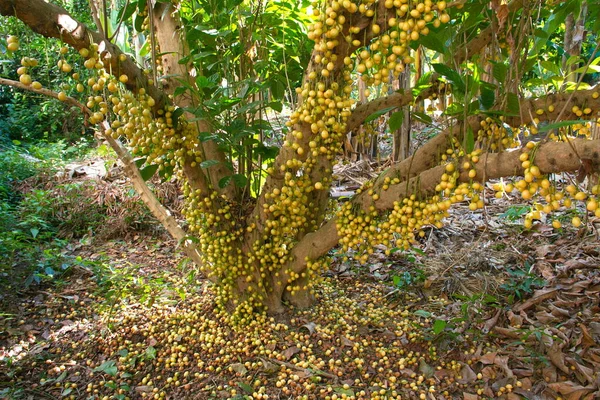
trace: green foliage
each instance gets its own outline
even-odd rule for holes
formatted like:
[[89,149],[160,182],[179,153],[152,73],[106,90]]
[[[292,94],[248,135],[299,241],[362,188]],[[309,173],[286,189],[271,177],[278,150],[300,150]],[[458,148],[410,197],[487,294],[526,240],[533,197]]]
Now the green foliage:
[[[85,127],[82,112],[56,100],[34,93],[20,90],[7,86],[0,86],[0,144],[7,144],[12,140],[27,142],[46,140],[52,142],[62,139],[73,142],[88,132]],[[0,64],[0,77],[18,81],[17,69],[21,66],[21,58],[27,57],[39,60],[38,66],[29,68],[29,73],[46,88],[59,92],[64,91],[70,94],[74,93],[77,81],[71,75],[60,71],[56,66],[61,61],[66,62],[73,66],[73,70],[80,71],[81,79],[87,79],[90,72],[83,68],[82,61],[76,51],[71,49],[65,54],[60,54],[60,48],[64,45],[57,39],[46,38],[35,34],[16,18],[0,17],[0,54],[4,60]],[[20,40],[20,47],[16,52],[7,53],[2,41],[9,35],[17,35]],[[85,21],[90,20],[89,11],[82,13],[87,8],[82,6],[83,2],[79,1],[65,6]]]
[[524,206],[516,205],[514,206],[510,206],[504,213],[500,214],[500,218],[506,219],[512,222],[518,221],[520,219],[531,210],[529,206]]
[[508,282],[504,283],[500,287],[509,293],[508,297],[510,304],[516,300],[523,300],[528,295],[532,294],[534,289],[542,287],[546,284],[546,281],[538,276],[531,272],[531,268],[528,262],[525,266],[526,270],[517,268],[511,269],[507,271],[509,276]]

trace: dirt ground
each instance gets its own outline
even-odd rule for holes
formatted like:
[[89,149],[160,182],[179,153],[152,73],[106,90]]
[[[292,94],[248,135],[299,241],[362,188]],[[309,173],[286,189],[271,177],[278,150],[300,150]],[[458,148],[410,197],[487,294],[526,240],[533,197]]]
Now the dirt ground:
[[444,228],[428,230],[421,243],[409,252],[396,252],[388,257],[378,250],[366,265],[355,264],[335,249],[331,254],[332,265],[317,288],[318,304],[308,310],[291,310],[281,317],[263,317],[241,331],[230,328],[216,309],[211,287],[192,267],[181,260],[175,243],[156,238],[138,237],[91,246],[73,242],[72,253],[88,261],[70,271],[55,285],[3,294],[0,323],[0,396],[9,399],[253,399],[558,399],[600,399],[600,220],[589,220],[578,230],[565,223],[560,231],[552,228],[549,221],[537,221],[532,230],[523,230],[520,218],[525,205],[490,196],[485,211],[471,212],[465,204],[454,209]]

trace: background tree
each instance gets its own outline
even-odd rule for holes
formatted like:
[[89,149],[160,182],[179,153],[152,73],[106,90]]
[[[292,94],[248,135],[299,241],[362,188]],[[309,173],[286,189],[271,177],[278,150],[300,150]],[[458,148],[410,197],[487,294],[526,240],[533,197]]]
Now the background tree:
[[[566,74],[597,72],[597,36],[586,35],[593,48],[591,54],[571,57],[566,63],[583,65],[566,73],[559,68],[560,57],[549,61],[547,50],[557,48],[555,32],[569,14],[580,15],[581,2],[482,2],[333,1],[311,4],[312,14],[305,37],[306,6],[284,1],[260,2],[206,1],[115,4],[111,17],[104,3],[94,4],[96,31],[76,20],[62,7],[39,0],[0,0],[0,14],[17,17],[38,34],[58,38],[78,51],[92,77],[81,83],[88,95],[83,105],[63,92],[55,97],[80,106],[126,164],[134,185],[151,209],[214,283],[221,303],[234,322],[245,323],[259,311],[282,312],[284,302],[302,307],[312,303],[312,287],[328,264],[324,255],[338,243],[364,263],[376,245],[405,249],[417,242],[427,226],[439,227],[452,204],[468,200],[471,210],[484,207],[483,182],[493,178],[521,176],[514,184],[496,185],[498,196],[517,189],[524,199],[538,198],[541,205],[525,217],[526,228],[543,213],[584,201],[588,211],[598,216],[598,187],[556,186],[550,174],[578,170],[582,179],[600,166],[600,141],[589,138],[600,106],[599,91],[580,81],[569,83]],[[440,126],[423,110],[412,111],[411,118],[436,127],[440,132],[411,156],[385,171],[376,181],[367,183],[352,200],[335,210],[327,208],[333,170],[348,132],[392,110],[401,110],[389,123],[391,132],[399,129],[405,117],[402,109],[426,101],[442,101],[447,122]],[[177,179],[184,191],[187,226],[183,230],[154,197],[143,181],[157,172],[165,179]],[[421,66],[427,57],[436,60],[410,90],[383,91],[412,65],[417,48]],[[52,95],[33,81],[38,63],[24,58],[18,71],[20,82],[3,79],[0,83]],[[277,148],[280,127],[272,120],[286,102],[295,106],[285,125],[283,147]],[[356,104],[358,78],[380,96]],[[597,15],[579,18],[591,32],[599,32]],[[544,139],[521,146],[521,137],[532,134]],[[18,38],[7,38],[9,52],[18,48]],[[125,143],[141,170],[121,145]],[[123,52],[138,49],[135,58]],[[588,0],[587,11],[597,7]],[[131,43],[136,35],[146,40]]]

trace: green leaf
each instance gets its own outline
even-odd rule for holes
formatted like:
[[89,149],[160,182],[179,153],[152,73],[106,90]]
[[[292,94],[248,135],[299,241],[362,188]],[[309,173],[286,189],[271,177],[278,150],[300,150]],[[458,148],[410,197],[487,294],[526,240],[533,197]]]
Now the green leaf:
[[142,157],[135,159],[134,162],[136,166],[138,169],[142,167],[142,165],[146,162],[147,158],[145,157]]
[[66,388],[61,394],[61,396],[65,397],[66,396],[67,396],[72,392],[73,388],[69,387],[70,388]]
[[494,105],[495,99],[495,91],[485,87],[482,87],[480,92],[480,96],[479,100],[481,105],[485,110],[489,109]]
[[392,106],[394,107],[389,107],[378,111],[370,115],[366,118],[364,122],[366,123],[370,122],[387,113],[397,108],[398,107]]
[[121,357],[126,357],[129,353],[127,349],[122,349],[118,351],[117,354],[118,355]]
[[404,110],[400,110],[398,111],[393,113],[390,117],[388,122],[389,124],[390,131],[396,131],[401,128],[404,118]]
[[232,177],[233,180],[235,185],[241,188],[245,187],[247,185],[248,179],[245,175],[241,174],[234,174]]
[[518,115],[520,111],[520,103],[518,95],[514,93],[507,93],[507,111],[513,114],[514,114]]
[[417,120],[426,124],[432,124],[432,118],[428,115],[424,113],[418,112],[412,112],[411,116],[415,118]]
[[178,108],[173,111],[172,116],[174,128],[177,128],[178,126],[179,118],[183,115],[184,111],[184,109],[182,108]]
[[467,153],[471,153],[474,149],[474,133],[471,127],[469,125],[467,132],[465,136],[465,150]]
[[30,231],[31,234],[34,239],[36,238],[39,233],[39,229],[35,228],[31,228]]
[[540,64],[542,67],[548,71],[549,71],[556,75],[561,75],[561,72],[559,66],[558,67],[555,63],[545,60],[543,61],[541,61]]
[[134,2],[126,4],[120,11],[119,14],[119,20],[122,21],[129,19],[137,9],[137,4]]
[[273,109],[273,110],[281,113],[283,109],[283,103],[281,102],[276,101],[268,103],[268,106]]
[[251,386],[244,382],[239,382],[238,385],[243,391],[250,395],[251,394],[255,391],[254,390]]
[[446,48],[443,42],[435,34],[431,33],[428,35],[420,35],[419,42],[425,47],[435,51],[444,55]]
[[140,170],[140,173],[144,181],[147,181],[152,178],[158,169],[160,167],[156,164],[151,164]]
[[116,364],[114,360],[108,360],[103,363],[92,371],[97,372],[102,372],[112,376],[116,376],[118,371]]
[[145,17],[138,14],[139,15],[136,15],[134,23],[135,30],[138,32],[142,32],[143,30],[143,23],[145,19]]
[[220,163],[219,162],[218,160],[205,160],[200,163],[200,167],[204,169],[211,167]]
[[584,67],[581,67],[574,71],[574,73],[584,73],[584,72],[588,74],[595,73],[600,73],[600,66],[596,65],[589,65],[586,69],[585,65]]
[[449,67],[444,64],[439,63],[435,63],[431,65],[435,71],[439,74],[443,76],[452,83],[454,84],[455,88],[461,92],[465,93],[465,85],[464,81],[460,75],[457,71]]
[[495,63],[493,64],[492,73],[493,76],[499,83],[504,84],[508,71],[508,66],[502,63]]
[[263,162],[268,160],[273,159],[278,155],[279,151],[279,147],[275,146],[266,146],[262,143],[258,143],[254,151],[255,156],[256,155],[262,155],[263,157]]
[[219,188],[223,188],[227,186],[231,180],[232,178],[232,176],[226,176],[222,178],[221,178],[218,183]]
[[447,324],[447,321],[438,319],[434,321],[433,330],[434,334],[438,335],[439,334],[444,330]]
[[146,349],[145,354],[146,359],[150,360],[151,359],[155,359],[156,357],[156,349],[152,346],[150,346]]
[[414,312],[414,315],[422,317],[427,318],[431,317],[432,314],[430,312],[423,310],[418,310]]
[[539,127],[538,132],[541,133],[546,132],[564,127],[569,126],[580,124],[584,124],[586,122],[583,120],[569,120],[567,121],[563,121],[549,124]]
[[196,83],[197,87],[201,89],[214,87],[215,86],[214,83],[209,80],[206,76],[201,75],[196,78]]

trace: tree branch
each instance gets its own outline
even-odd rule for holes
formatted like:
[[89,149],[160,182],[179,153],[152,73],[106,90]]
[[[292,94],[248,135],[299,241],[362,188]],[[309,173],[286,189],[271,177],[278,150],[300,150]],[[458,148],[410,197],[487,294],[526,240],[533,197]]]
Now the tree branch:
[[97,43],[106,70],[116,76],[127,75],[128,79],[125,87],[137,94],[142,87],[156,102],[154,110],[162,109],[169,102],[165,93],[155,86],[148,83],[148,78],[138,66],[127,56],[125,61],[120,61],[121,50],[115,45],[109,42],[99,33],[90,29],[85,25],[76,20],[62,7],[40,0],[1,0],[0,5],[0,15],[9,16],[14,16],[21,20],[35,32],[44,36],[57,38],[78,50],[89,49],[92,43]]
[[[569,142],[550,142],[541,144],[536,153],[535,162],[542,174],[578,171],[582,164],[582,160],[590,162],[596,169],[600,168],[600,140],[573,139]],[[409,180],[392,186],[386,191],[381,191],[379,200],[371,202],[377,210],[382,211],[388,210],[394,207],[394,202],[414,194],[418,197],[423,198],[435,194],[435,188],[445,171],[445,166],[441,165],[424,171]],[[329,250],[338,244],[339,238],[336,226],[337,218],[333,218],[316,231],[306,235],[293,249],[293,259],[287,267],[298,274],[306,269],[306,258],[313,260],[325,255]],[[523,151],[516,151],[482,155],[476,166],[477,174],[475,181],[481,182],[485,179],[495,179],[505,177],[523,175],[522,161],[518,158]],[[472,180],[466,171],[460,175],[459,182],[468,182]]]
[[[144,180],[132,157],[126,149],[116,140],[105,133],[107,128],[109,127],[107,122],[103,122],[100,126],[102,134],[123,164],[125,172],[141,199],[147,206],[157,220],[166,228],[169,233],[183,248],[186,255],[200,267],[203,265],[200,253],[196,245],[189,239],[187,234],[168,210],[163,206],[150,189]],[[17,81],[0,78],[0,85],[6,85],[29,91],[53,98],[58,99],[59,95],[57,92],[45,88],[35,89],[29,85],[25,85]],[[80,109],[85,115],[92,116],[92,111],[73,97],[68,97],[63,102],[67,104]]]

